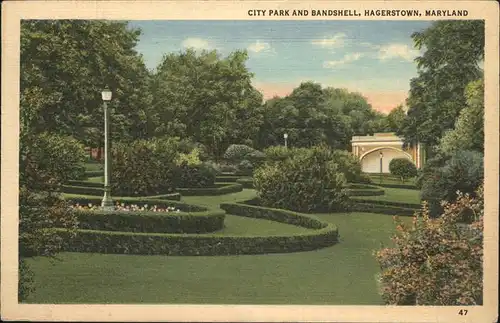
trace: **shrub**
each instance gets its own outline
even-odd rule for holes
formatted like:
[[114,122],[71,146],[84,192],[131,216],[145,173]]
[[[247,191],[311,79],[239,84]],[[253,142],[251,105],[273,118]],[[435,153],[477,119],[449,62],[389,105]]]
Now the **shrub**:
[[[77,237],[65,245],[66,251],[127,254],[140,254],[151,255],[155,254],[200,256],[217,255],[262,254],[306,251],[334,245],[338,240],[338,230],[334,225],[324,222],[314,217],[283,210],[269,209],[236,204],[224,204],[223,208],[237,215],[263,218],[280,222],[293,224],[310,228],[317,228],[300,234],[272,236],[237,236],[210,234],[188,234],[142,233],[107,231],[85,230],[78,230]],[[63,239],[66,233],[60,232]]]
[[73,138],[68,136],[64,136],[46,133],[42,133],[35,135],[21,135],[20,150],[20,179],[21,185],[27,185],[31,188],[36,189],[46,189],[45,185],[49,185],[53,190],[53,185],[58,185],[72,179],[79,179],[83,174],[86,155],[83,145]]
[[238,178],[236,181],[236,183],[240,184],[244,187],[242,188],[252,189],[254,187],[253,184],[253,178]]
[[[383,248],[375,253],[376,258],[380,265],[382,271],[378,278],[381,294],[386,303],[392,305],[426,305],[431,306],[482,305],[483,281],[483,230],[484,200],[481,187],[477,193],[477,199],[465,194],[458,194],[456,201],[452,203],[444,202],[444,211],[438,219],[432,219],[429,214],[429,210],[425,204],[421,215],[416,215],[411,226],[407,226],[397,219],[397,232],[393,238],[396,247],[390,248]],[[469,224],[462,223],[468,219]]]
[[18,291],[18,301],[21,302],[26,300],[30,293],[34,292],[34,277],[33,273],[27,264],[25,259],[19,257],[19,268]]
[[432,217],[437,216],[442,212],[441,201],[453,202],[457,196],[457,190],[465,193],[474,194],[475,190],[482,184],[484,177],[483,160],[483,156],[480,152],[466,151],[458,151],[448,158],[444,159],[444,166],[427,170],[422,181],[421,199],[429,202],[429,211]]
[[231,161],[240,161],[247,158],[249,155],[255,152],[255,149],[250,147],[246,145],[236,144],[231,144],[227,149],[224,154],[224,159]]
[[245,159],[246,160],[242,160],[238,165],[238,173],[244,175],[252,175],[254,169],[254,165],[250,161]]
[[347,206],[348,198],[343,186],[345,185],[345,177],[339,170],[338,165],[332,160],[328,159],[329,151],[322,147],[314,147],[314,148],[302,151],[287,159],[266,165],[256,170],[254,177],[254,185],[264,206],[287,209],[302,212],[342,210]]
[[328,158],[332,159],[338,164],[340,172],[344,173],[345,177],[348,182],[359,182],[370,183],[372,180],[366,180],[365,176],[362,172],[362,168],[360,162],[358,158],[352,154],[346,151],[340,150],[333,150]]
[[175,164],[178,166],[186,165],[189,166],[197,166],[201,164],[202,163],[199,156],[200,152],[198,148],[194,148],[191,152],[187,154],[183,153],[179,153],[178,155],[175,159]]
[[202,163],[200,164],[189,164],[184,161],[184,163],[177,167],[175,172],[176,174],[176,178],[175,183],[177,188],[192,188],[213,187],[216,179],[216,172],[210,165]]
[[402,183],[404,183],[406,179],[411,178],[417,176],[417,169],[414,163],[409,160],[405,158],[395,158],[390,161],[389,166],[390,173],[393,175],[400,177]]
[[271,146],[264,149],[264,153],[267,161],[279,161],[284,160],[292,156],[296,148],[289,148],[282,146]]
[[115,195],[126,196],[136,196],[140,195],[144,196],[168,193],[174,191],[174,175],[175,167],[165,160],[167,152],[165,147],[160,145],[157,140],[153,141],[138,140],[130,143],[117,143],[113,145],[112,152],[112,190]]
[[243,185],[236,183],[215,183],[215,187],[203,188],[178,188],[179,193],[183,196],[212,196],[221,195],[239,192],[243,190]]

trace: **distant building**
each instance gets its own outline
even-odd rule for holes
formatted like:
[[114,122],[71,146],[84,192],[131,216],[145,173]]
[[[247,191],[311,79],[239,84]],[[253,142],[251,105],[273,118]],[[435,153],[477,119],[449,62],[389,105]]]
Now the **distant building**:
[[[422,167],[425,161],[425,153],[423,147],[420,143],[411,148],[405,149],[403,147],[403,139],[393,133],[376,133],[371,136],[353,136],[351,141],[352,145],[352,153],[358,157],[359,157],[362,167],[363,172],[370,173],[389,173],[389,164],[392,159],[397,158],[406,158],[412,161],[418,169]],[[382,170],[381,165],[380,160],[382,160]]]

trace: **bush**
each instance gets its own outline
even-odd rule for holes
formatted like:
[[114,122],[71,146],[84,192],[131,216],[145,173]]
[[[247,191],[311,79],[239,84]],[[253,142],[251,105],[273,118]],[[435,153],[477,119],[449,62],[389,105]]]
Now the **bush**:
[[45,133],[35,135],[28,135],[22,134],[20,142],[20,181],[21,185],[28,185],[28,188],[39,189],[52,188],[69,180],[82,178],[84,170],[84,163],[86,159],[85,147],[72,137]]
[[314,147],[314,148],[302,151],[287,159],[266,165],[256,170],[254,177],[254,185],[264,206],[286,209],[302,212],[342,210],[347,207],[348,197],[343,187],[345,183],[345,177],[339,170],[338,166],[333,160],[329,159],[330,151],[322,147]]
[[152,141],[138,140],[130,143],[117,143],[113,145],[112,150],[112,188],[113,194],[121,196],[144,196],[162,194],[171,192],[175,189],[174,178],[174,172],[175,168],[166,157],[170,158],[175,155],[167,150],[164,145],[157,140]]
[[19,272],[18,287],[18,302],[22,302],[26,300],[29,295],[34,291],[34,277],[33,273],[27,264],[25,259],[19,257],[19,269],[18,274]]
[[216,170],[214,169],[208,164],[200,163],[202,164],[189,164],[185,161],[181,165],[176,168],[176,178],[175,183],[177,188],[194,188],[211,187],[214,185],[216,178]]
[[[108,211],[110,212],[95,210],[74,210],[75,214],[78,219],[80,229],[85,229],[109,231],[140,232],[147,233],[201,233],[212,232],[223,228],[225,215],[224,212],[207,210],[202,212],[193,213],[180,210],[183,212],[163,212],[141,211]],[[162,205],[182,207],[182,204],[165,203],[165,201],[157,200],[152,200],[144,204],[162,206]]]
[[286,159],[292,156],[294,151],[298,148],[289,148],[282,146],[271,146],[264,149],[264,153],[267,161],[281,161]]
[[201,188],[178,188],[179,193],[183,196],[212,196],[221,195],[239,192],[243,191],[243,187],[241,184],[233,183],[215,183],[215,187]]
[[242,160],[238,165],[238,173],[244,175],[252,175],[254,169],[254,165],[248,160],[244,159],[246,160]]
[[[114,253],[119,254],[138,254],[151,255],[156,254],[176,256],[184,255],[191,256],[226,255],[251,254],[261,254],[295,252],[312,250],[333,245],[338,241],[338,232],[337,228],[314,217],[282,210],[268,209],[236,204],[224,204],[223,207],[236,215],[256,217],[317,229],[300,234],[272,236],[237,236],[210,234],[191,234],[139,233],[108,231],[84,230],[78,230],[76,238],[65,245],[65,250],[76,252]],[[66,232],[60,232],[61,237],[64,238]]]
[[227,149],[224,154],[224,159],[231,161],[240,161],[247,158],[249,155],[255,152],[255,149],[250,147],[246,145],[236,144],[231,144]]
[[[412,225],[408,227],[399,220],[397,222],[397,232],[393,239],[396,247],[390,248],[383,248],[374,254],[381,267],[381,273],[378,277],[381,295],[388,305],[416,305],[437,306],[482,305],[483,283],[483,231],[484,199],[481,187],[477,193],[477,198],[462,194],[458,194],[456,201],[452,203],[445,202],[443,214],[437,219],[430,218],[429,209],[425,206],[421,215],[414,218]],[[462,223],[467,219],[470,224]]]
[[253,184],[253,178],[238,178],[236,181],[236,183],[240,184],[244,187],[242,188],[252,189],[254,187]]
[[389,166],[390,173],[393,175],[400,177],[402,184],[406,179],[411,178],[417,176],[417,169],[414,163],[411,161],[405,158],[395,158],[390,161]]
[[483,156],[480,152],[466,151],[458,151],[448,158],[444,159],[444,166],[426,170],[422,183],[421,199],[429,203],[429,211],[432,217],[437,216],[442,212],[441,201],[453,202],[457,196],[457,190],[465,193],[474,194],[475,190],[483,183],[484,176],[483,161]]
[[372,180],[366,180],[366,176],[362,172],[362,168],[360,162],[358,158],[352,154],[346,151],[340,150],[333,150],[329,158],[333,159],[337,163],[339,167],[340,172],[344,173],[345,177],[348,182],[359,182],[370,183]]

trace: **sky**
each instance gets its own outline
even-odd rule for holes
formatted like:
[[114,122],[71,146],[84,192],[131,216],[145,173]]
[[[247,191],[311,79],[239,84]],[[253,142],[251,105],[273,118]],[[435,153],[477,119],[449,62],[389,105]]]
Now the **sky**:
[[142,55],[148,68],[154,69],[166,53],[182,51],[187,48],[204,49],[217,49],[224,57],[235,50],[245,49],[249,52],[248,68],[254,75],[253,84],[268,99],[276,95],[283,96],[288,94],[302,82],[311,81],[320,83],[325,87],[345,88],[353,92],[358,92],[365,96],[374,109],[386,113],[405,101],[408,94],[410,80],[417,72],[414,58],[421,53],[414,48],[411,36],[413,32],[420,31],[430,26],[431,21],[296,21],[212,21],[132,21],[130,25],[141,29],[142,33],[137,49]]

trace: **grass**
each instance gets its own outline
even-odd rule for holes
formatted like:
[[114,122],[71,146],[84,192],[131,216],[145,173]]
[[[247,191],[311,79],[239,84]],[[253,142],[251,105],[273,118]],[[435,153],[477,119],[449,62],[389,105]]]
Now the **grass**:
[[375,174],[369,174],[369,176],[372,180],[374,184],[380,184],[378,183],[385,184],[391,184],[406,185],[410,186],[415,185],[416,179],[417,178],[412,178],[406,179],[403,183],[399,177],[389,174],[382,174],[382,175],[373,173]]
[[87,162],[89,163],[85,163],[84,166],[86,171],[99,171],[103,170],[103,164],[100,162]]
[[95,177],[89,177],[87,180],[87,181],[97,183],[104,183],[104,177],[102,176],[99,176]]
[[[372,254],[381,244],[390,245],[390,237],[395,231],[391,216],[369,213],[335,213],[331,214],[315,214],[322,220],[333,223],[339,228],[340,244],[314,251],[283,254],[200,257],[190,256],[152,256],[63,253],[58,256],[61,261],[52,261],[44,257],[27,260],[35,274],[35,292],[27,299],[29,303],[149,303],[250,304],[383,305],[377,290],[375,275],[380,271]],[[269,225],[266,220],[249,219],[228,215],[226,232],[241,234],[266,231],[270,234],[279,230],[306,230],[297,227],[287,228],[282,224]],[[255,196],[255,190],[246,189],[241,192],[219,196],[201,197],[197,196],[183,197],[182,202],[217,207],[221,203],[249,199]],[[387,198],[410,202],[401,198],[412,198],[406,190],[387,189]]]
[[369,200],[379,200],[395,202],[419,204],[421,203],[420,198],[420,191],[410,189],[388,188],[385,187],[381,188],[385,191],[385,195],[375,196],[362,196],[358,198]]

